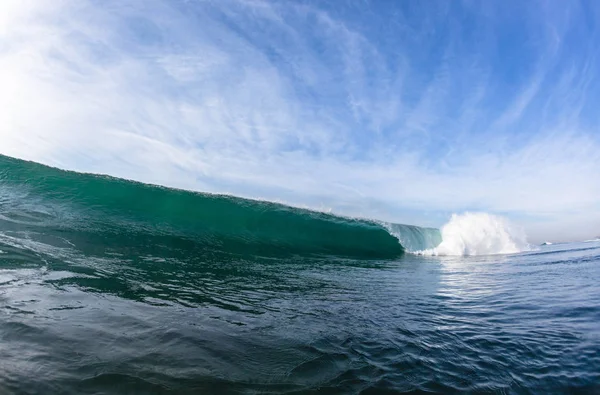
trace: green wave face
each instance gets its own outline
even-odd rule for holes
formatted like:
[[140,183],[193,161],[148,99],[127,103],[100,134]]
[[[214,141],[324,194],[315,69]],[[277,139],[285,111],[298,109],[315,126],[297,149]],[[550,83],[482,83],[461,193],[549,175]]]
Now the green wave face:
[[99,253],[155,254],[158,249],[167,249],[180,255],[193,254],[197,257],[219,254],[246,258],[250,256],[273,257],[291,255],[327,255],[343,257],[379,259],[392,259],[401,255],[406,249],[413,250],[430,248],[439,242],[439,231],[397,224],[380,224],[373,221],[352,219],[267,202],[163,188],[115,178],[64,171],[33,163],[0,156],[0,230],[24,231],[43,228],[44,239],[65,240],[82,252]]

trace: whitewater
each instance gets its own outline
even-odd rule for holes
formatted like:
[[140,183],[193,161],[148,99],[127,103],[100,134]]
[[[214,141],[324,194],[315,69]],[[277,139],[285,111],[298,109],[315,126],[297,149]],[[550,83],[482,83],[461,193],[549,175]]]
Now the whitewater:
[[527,241],[524,231],[504,218],[486,213],[465,213],[461,215],[453,214],[451,220],[441,228],[441,243],[434,248],[410,251],[420,255],[448,255],[465,256],[507,254],[513,254],[525,251],[529,251],[533,248]]

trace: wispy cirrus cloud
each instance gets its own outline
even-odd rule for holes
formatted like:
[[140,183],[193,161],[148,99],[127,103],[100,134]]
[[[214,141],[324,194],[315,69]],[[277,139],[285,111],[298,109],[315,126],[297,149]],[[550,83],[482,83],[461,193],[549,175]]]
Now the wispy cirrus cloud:
[[600,226],[600,149],[599,116],[594,108],[599,97],[597,24],[600,8],[591,3],[555,4],[551,2],[510,3],[375,3],[353,2],[326,4],[320,2],[210,1],[99,2],[62,0],[57,2],[7,0],[0,7],[0,153],[76,170],[102,173],[171,186],[278,200],[315,207],[327,206],[338,212],[427,225],[441,225],[452,211],[483,210],[505,214],[520,221],[540,238],[593,236]]

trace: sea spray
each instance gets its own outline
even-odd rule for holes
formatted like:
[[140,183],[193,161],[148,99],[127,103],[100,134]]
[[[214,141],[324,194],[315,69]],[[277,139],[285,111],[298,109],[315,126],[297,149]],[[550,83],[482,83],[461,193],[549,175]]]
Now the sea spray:
[[474,213],[469,212],[462,214],[453,214],[449,222],[442,227],[441,231],[442,241],[437,247],[420,251],[416,254],[425,255],[446,255],[463,256],[505,254],[516,253],[529,250],[530,246],[527,242],[525,232],[506,219],[502,217],[486,213]]

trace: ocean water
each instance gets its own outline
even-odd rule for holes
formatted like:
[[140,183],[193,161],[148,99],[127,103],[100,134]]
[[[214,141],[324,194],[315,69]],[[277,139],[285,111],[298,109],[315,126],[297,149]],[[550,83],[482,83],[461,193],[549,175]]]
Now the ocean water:
[[462,393],[600,393],[600,241],[548,245],[530,248],[522,235],[497,218],[483,214],[457,216],[442,230],[340,217],[263,202],[159,188],[107,177],[72,173],[0,156],[0,394],[151,394],[155,393],[274,394],[380,394],[409,392]]

